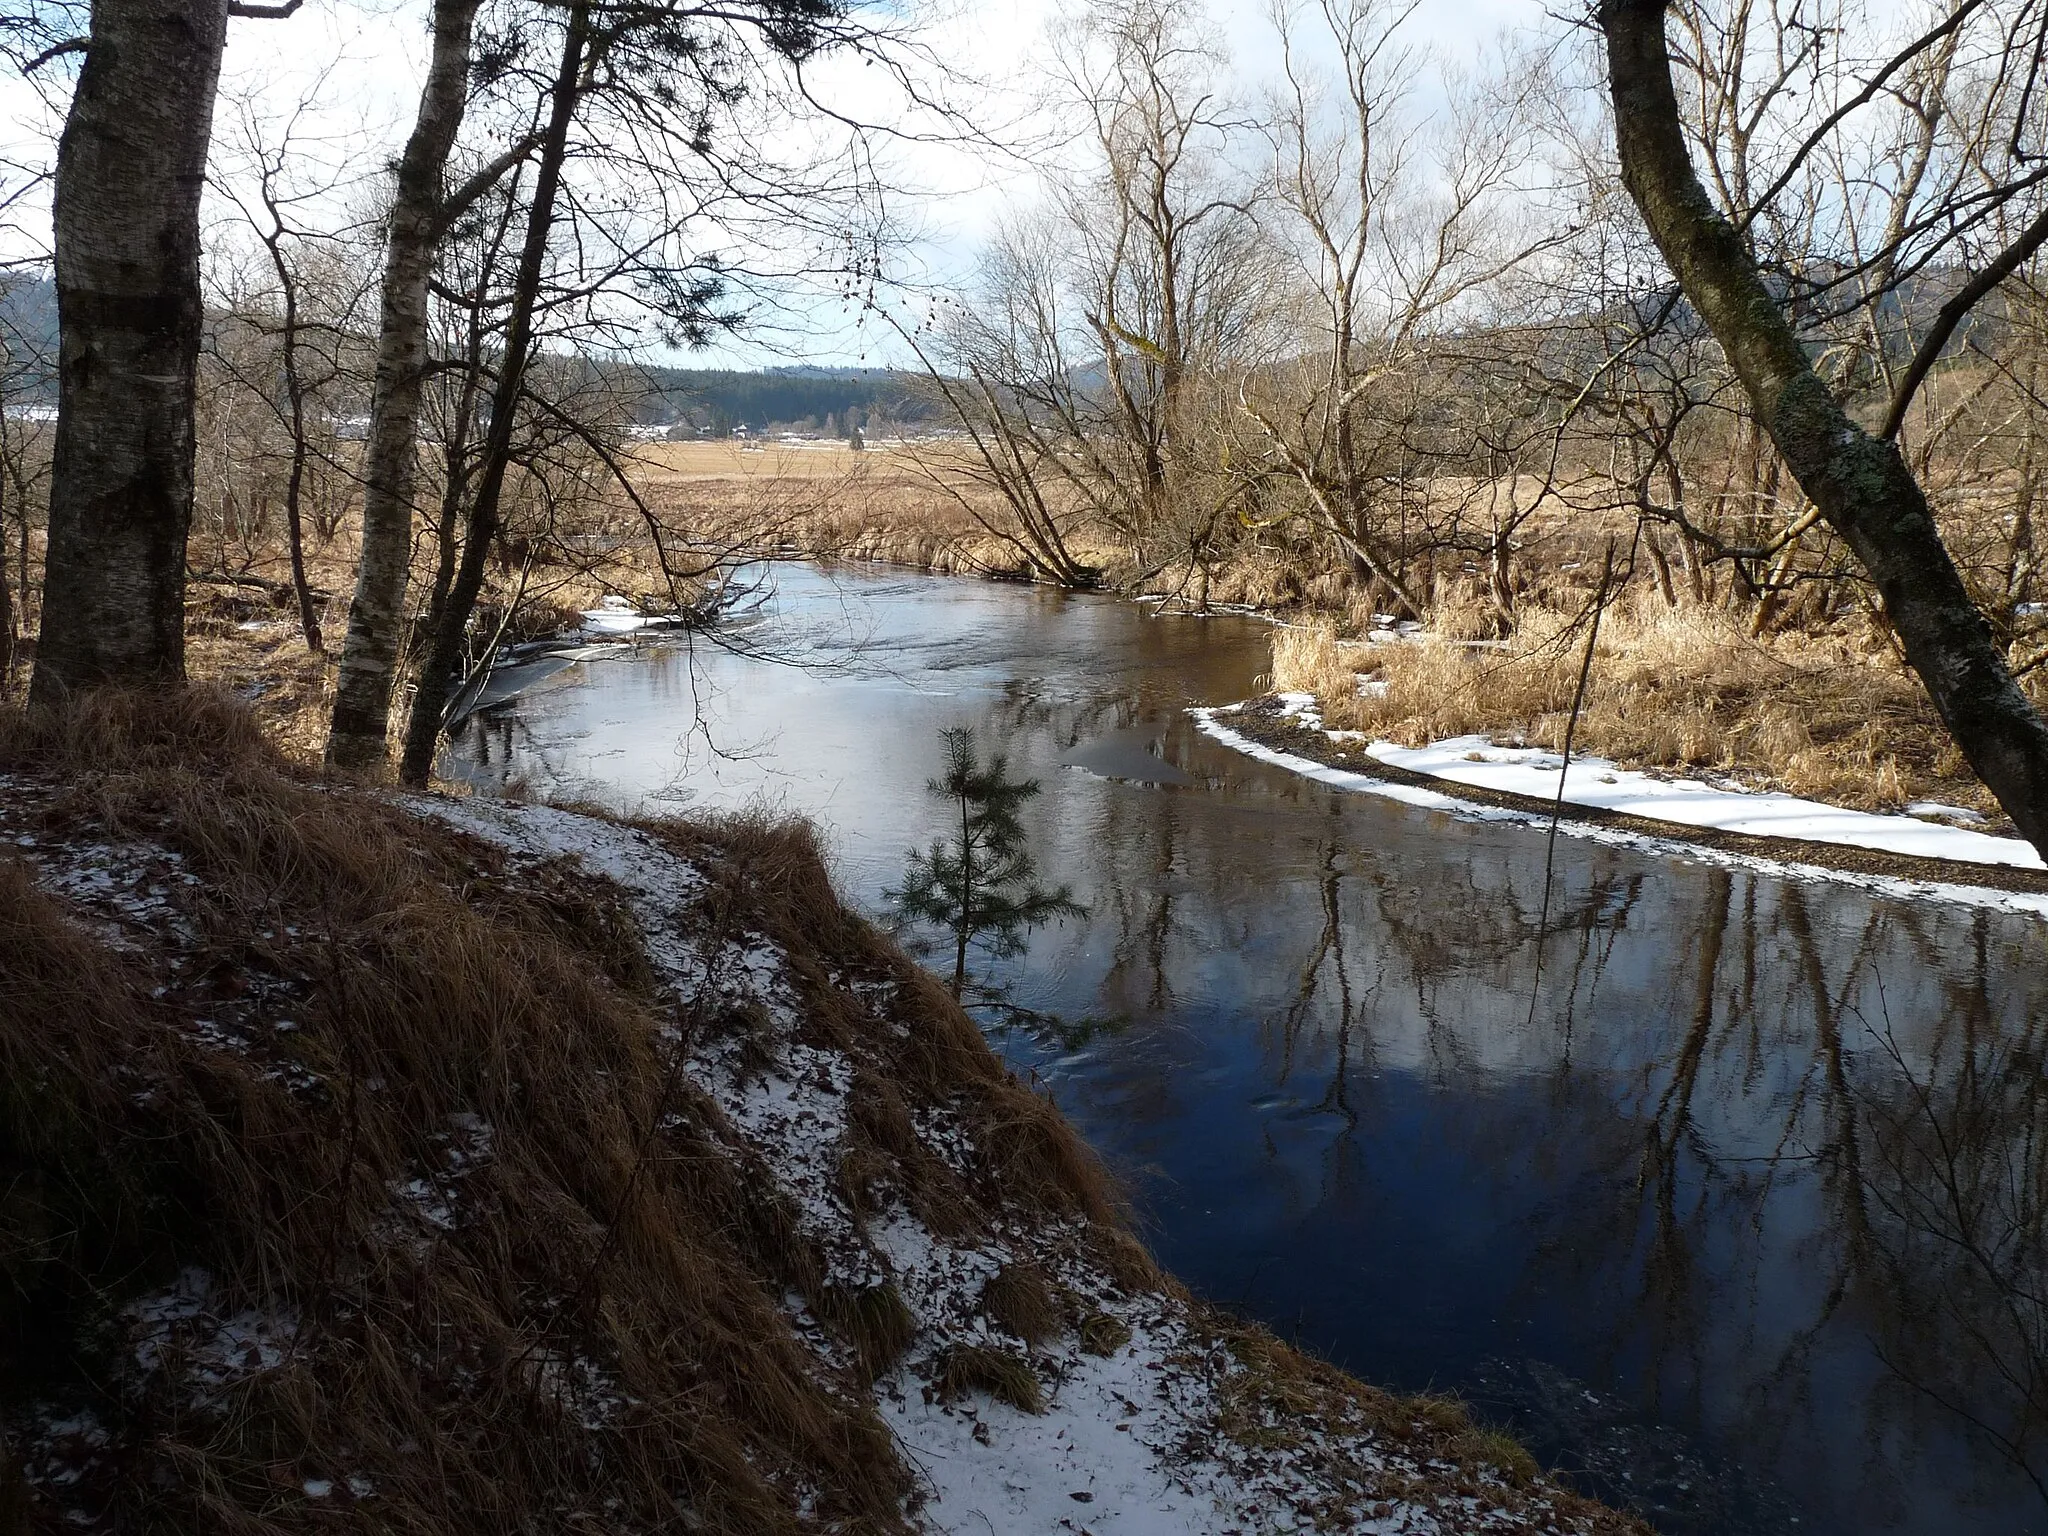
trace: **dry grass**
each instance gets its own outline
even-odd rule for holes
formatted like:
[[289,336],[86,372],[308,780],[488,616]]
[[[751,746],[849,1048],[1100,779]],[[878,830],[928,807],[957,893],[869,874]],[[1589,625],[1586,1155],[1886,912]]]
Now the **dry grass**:
[[[1967,768],[1914,678],[1862,638],[1831,632],[1751,638],[1739,618],[1718,607],[1668,605],[1630,592],[1604,614],[1574,746],[1632,767],[1689,771],[1708,769],[1824,801],[1873,810],[1895,809],[1913,799],[1936,799],[1994,813],[1998,808]],[[1367,731],[1409,745],[1473,732],[1555,747],[1562,743],[1586,639],[1580,609],[1525,608],[1507,642],[1474,644],[1475,606],[1468,602],[1432,615],[1431,633],[1408,642],[1368,645],[1341,640],[1328,626],[1280,631],[1274,639],[1274,686],[1316,692],[1330,727]],[[1386,685],[1380,696],[1360,696],[1361,675]]]
[[[712,1139],[719,1115],[664,1069],[643,958],[614,905],[567,870],[514,886],[495,877],[490,849],[293,775],[242,711],[199,693],[166,706],[106,697],[63,716],[0,716],[0,767],[62,788],[43,813],[50,834],[162,841],[203,881],[192,947],[175,957],[120,953],[93,938],[8,860],[0,872],[0,1188],[0,1347],[11,1414],[42,1398],[91,1405],[114,1430],[121,1454],[97,1460],[82,1493],[118,1529],[298,1530],[312,1523],[421,1533],[546,1528],[791,1530],[805,1485],[850,1529],[900,1530],[905,1477],[871,1408],[821,1379],[776,1302],[819,1270],[790,1222]],[[214,1274],[222,1307],[299,1318],[290,1358],[206,1406],[175,1400],[107,1354],[102,1320],[192,1265]],[[392,1233],[392,1192],[412,1179],[450,1180],[441,1152],[469,1115],[492,1127],[491,1150],[443,1193],[458,1213],[451,1229]],[[369,1479],[375,1497],[310,1504],[295,1488],[349,1473]]]
[[1132,1335],[1130,1327],[1121,1320],[1106,1312],[1092,1312],[1082,1318],[1078,1330],[1082,1349],[1085,1353],[1099,1357],[1112,1357],[1127,1345]]
[[[852,1531],[901,1530],[908,1478],[863,1390],[909,1348],[916,1323],[893,1286],[841,1291],[765,1170],[729,1138],[717,1107],[666,1066],[659,1031],[747,1033],[750,1018],[661,1002],[640,937],[616,894],[565,862],[510,873],[499,851],[294,766],[269,744],[249,709],[196,689],[166,700],[104,694],[64,713],[0,712],[0,770],[37,786],[36,835],[47,844],[142,842],[169,848],[199,880],[187,939],[156,952],[115,950],[0,857],[0,1425],[25,1426],[36,1402],[92,1406],[113,1431],[116,1453],[92,1457],[78,1494],[118,1528],[284,1532],[314,1521],[384,1531],[643,1530],[790,1531],[802,1488],[817,1492],[817,1517]],[[858,1072],[851,1140],[881,1198],[898,1195],[938,1232],[981,1233],[995,1210],[1011,1218],[1110,1221],[1118,1209],[1104,1172],[1049,1102],[1010,1077],[941,986],[837,901],[809,827],[746,819],[649,827],[712,875],[704,921],[767,936],[785,950],[808,1041],[845,1050]],[[290,1360],[195,1408],[127,1368],[104,1321],[193,1265],[217,1277],[216,1306],[299,1319]],[[794,1335],[779,1303],[792,1290],[847,1344],[855,1366],[835,1379]],[[957,1174],[914,1135],[912,1107],[972,1124],[979,1163]],[[392,1191],[424,1178],[458,1215],[448,1231],[395,1218]],[[443,1163],[454,1126],[489,1124],[492,1154],[452,1177]],[[1154,1276],[1138,1245],[1109,1225],[1087,1240],[1119,1274]],[[376,1497],[311,1504],[293,1489],[348,1474],[368,1478]],[[961,1362],[953,1373],[1023,1402],[1037,1389]],[[891,985],[886,1022],[844,984],[848,976]]]
[[942,1398],[952,1400],[980,1391],[1021,1411],[1035,1415],[1044,1412],[1040,1381],[1028,1361],[999,1348],[973,1345],[953,1345],[944,1352],[934,1377],[934,1387]]
[[[1343,1462],[1349,1452],[1345,1442],[1303,1436],[1304,1425],[1340,1425],[1397,1443],[1405,1453],[1442,1472],[1446,1484],[1472,1495],[1499,1496],[1499,1483],[1517,1491],[1536,1487],[1540,1472],[1529,1452],[1508,1436],[1475,1424],[1461,1404],[1442,1396],[1399,1397],[1368,1386],[1258,1330],[1224,1323],[1218,1339],[1243,1370],[1224,1380],[1221,1433],[1239,1443],[1337,1462],[1333,1478],[1337,1485],[1376,1486],[1369,1473]],[[1582,1518],[1596,1531],[1641,1531],[1640,1523],[1571,1494],[1545,1489],[1542,1494],[1560,1514]],[[1342,1511],[1321,1511],[1332,1518]]]
[[900,472],[900,461],[916,450],[883,442],[869,444],[864,451],[854,452],[843,442],[829,439],[790,445],[779,441],[748,443],[733,439],[638,443],[633,448],[634,462],[650,486],[668,482],[786,481],[810,479],[836,482],[868,468],[885,476]]
[[1034,1348],[1059,1336],[1064,1328],[1064,1312],[1044,1272],[1030,1263],[1013,1263],[1003,1266],[986,1284],[981,1299],[982,1312],[993,1322]]
[[827,1286],[817,1298],[818,1315],[853,1349],[863,1384],[871,1384],[895,1365],[914,1340],[917,1329],[916,1319],[892,1282],[857,1290]]

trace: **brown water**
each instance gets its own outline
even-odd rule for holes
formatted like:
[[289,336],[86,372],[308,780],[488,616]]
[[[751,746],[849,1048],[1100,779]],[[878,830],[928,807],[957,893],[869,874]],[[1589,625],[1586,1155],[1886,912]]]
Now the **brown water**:
[[1375,1381],[1459,1392],[1603,1497],[1636,1504],[1667,1532],[2048,1532],[2048,1270],[2043,1243],[2048,1144],[2046,924],[1560,840],[1539,981],[1544,838],[1324,788],[1241,757],[1196,732],[1185,707],[1247,696],[1267,664],[1266,627],[1242,618],[1160,618],[1115,599],[886,572],[783,567],[775,600],[730,640],[572,668],[470,730],[456,748],[461,768],[485,785],[515,774],[541,792],[673,808],[763,805],[812,815],[826,828],[843,890],[870,910],[944,814],[923,792],[945,726],[965,723],[1045,787],[1026,815],[1045,869],[1091,909],[998,970],[1022,1004],[1114,1025],[1073,1050],[1012,1031],[1002,1047],[1051,1083],[1061,1103],[1132,1184],[1159,1256],[1194,1286]]

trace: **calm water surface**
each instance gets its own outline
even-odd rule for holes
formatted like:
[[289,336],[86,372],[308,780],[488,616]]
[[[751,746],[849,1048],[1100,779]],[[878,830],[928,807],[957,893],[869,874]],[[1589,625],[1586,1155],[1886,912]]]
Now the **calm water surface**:
[[1005,1038],[1133,1186],[1159,1256],[1199,1290],[1379,1383],[1458,1392],[1602,1496],[1636,1505],[1666,1532],[2048,1533],[2048,1346],[2043,924],[1560,841],[1539,978],[1543,837],[1335,792],[1238,756],[1196,732],[1185,708],[1249,695],[1267,664],[1267,629],[1247,619],[1162,617],[1118,600],[894,573],[782,567],[773,600],[723,650],[703,644],[573,667],[470,729],[456,748],[461,769],[486,785],[515,775],[540,792],[678,809],[768,806],[814,816],[827,830],[842,889],[870,910],[945,814],[921,789],[940,762],[940,728],[965,723],[1045,787],[1026,817],[1050,877],[1071,883],[1090,916],[1044,932],[1006,972],[1023,1004],[1114,1024],[1079,1049]]

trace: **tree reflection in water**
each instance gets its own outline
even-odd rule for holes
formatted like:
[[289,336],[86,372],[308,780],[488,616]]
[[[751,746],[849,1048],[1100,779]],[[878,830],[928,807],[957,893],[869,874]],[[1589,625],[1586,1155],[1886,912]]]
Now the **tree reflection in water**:
[[[1689,913],[1645,913],[1642,871],[1593,871],[1554,901],[1549,968],[1557,974],[1525,1032],[1502,1004],[1529,971],[1537,934],[1517,881],[1475,865],[1471,882],[1422,892],[1385,859],[1359,860],[1332,838],[1318,848],[1305,953],[1261,1029],[1265,1082],[1343,1123],[1324,1145],[1323,1199],[1369,1182],[1374,1143],[1360,1128],[1393,1108],[1374,1081],[1405,1072],[1449,1094],[1515,1079],[1543,1081],[1542,1095],[1485,1091],[1437,1110],[1454,1118],[1471,1163],[1507,1183],[1551,1184],[1548,1199],[1501,1193],[1532,1246],[1524,1297],[1574,1296],[1612,1312],[1584,1375],[1625,1384],[1642,1412],[1726,1431],[1735,1443],[1766,1444],[1795,1429],[1803,1441],[1862,1442],[1860,1476],[1905,1498],[1915,1478],[1959,1475],[1929,1406],[2012,1464],[2048,1504],[2048,1113],[2048,1062],[2032,997],[2007,997],[2013,972],[1986,913],[1869,906],[1854,927],[1816,922],[1812,905],[1840,893],[1718,869],[1702,870]],[[1618,940],[1646,918],[1670,943],[1652,971],[1617,978],[1622,997],[1601,999]],[[1863,1420],[1854,1436],[1813,1420],[1847,1406]],[[1862,1393],[1839,1391],[1840,1376],[1870,1372]],[[1915,962],[1895,1012],[1902,958]]]

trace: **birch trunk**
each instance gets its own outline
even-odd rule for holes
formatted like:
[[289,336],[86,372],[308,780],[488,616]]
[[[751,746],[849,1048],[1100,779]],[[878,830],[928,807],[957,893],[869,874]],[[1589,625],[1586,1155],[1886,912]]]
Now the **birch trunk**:
[[89,44],[58,151],[54,193],[55,272],[60,325],[59,390],[41,632],[30,696],[41,704],[96,686],[164,684],[183,679],[185,562],[193,499],[195,382],[203,318],[199,279],[199,211],[228,12],[223,0],[94,0]]
[[472,32],[480,0],[435,0],[431,57],[417,119],[399,166],[387,242],[376,369],[367,442],[361,559],[340,660],[326,756],[331,767],[360,772],[383,765],[409,584],[419,411],[427,367],[428,285],[444,219],[443,184],[448,159],[466,109]]

